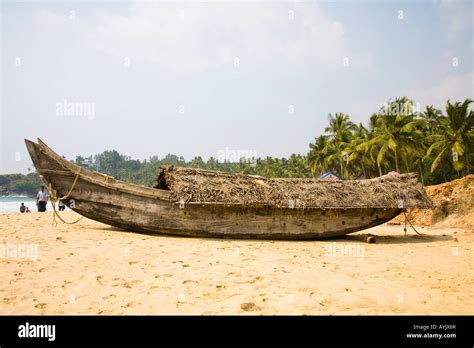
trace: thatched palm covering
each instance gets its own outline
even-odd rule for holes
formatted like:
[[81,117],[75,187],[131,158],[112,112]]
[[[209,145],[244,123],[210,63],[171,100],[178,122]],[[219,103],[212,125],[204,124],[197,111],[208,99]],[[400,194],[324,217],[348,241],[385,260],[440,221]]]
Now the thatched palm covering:
[[388,176],[374,179],[362,180],[349,180],[345,181],[308,179],[304,178],[292,179],[282,178],[272,179],[255,176],[189,168],[165,166],[159,176],[157,187],[171,190],[173,199],[177,202],[239,204],[243,206],[258,206],[262,205],[285,208],[410,208],[414,207],[423,208],[432,208],[433,204],[426,195],[422,186],[417,180],[416,173],[404,174],[398,177]]

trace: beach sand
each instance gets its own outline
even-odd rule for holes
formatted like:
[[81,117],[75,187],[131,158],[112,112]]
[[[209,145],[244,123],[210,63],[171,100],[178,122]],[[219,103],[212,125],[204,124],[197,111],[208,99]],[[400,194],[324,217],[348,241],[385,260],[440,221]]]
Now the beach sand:
[[[126,232],[85,218],[76,224],[51,226],[52,212],[42,213],[0,215],[0,242],[3,246],[0,262],[0,314],[220,314],[304,314],[308,315],[371,314],[474,314],[473,231],[460,228],[419,228],[429,239],[418,236],[411,230],[404,236],[403,226],[380,226],[343,239],[307,242],[199,239],[162,236]],[[377,236],[376,245],[363,242],[368,232]],[[61,213],[69,221],[78,217],[74,212]]]

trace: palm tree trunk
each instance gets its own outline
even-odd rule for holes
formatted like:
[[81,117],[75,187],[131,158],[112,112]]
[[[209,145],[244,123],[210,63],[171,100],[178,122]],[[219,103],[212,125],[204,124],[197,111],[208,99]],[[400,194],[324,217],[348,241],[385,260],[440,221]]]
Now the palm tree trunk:
[[364,177],[365,178],[367,178],[366,173],[365,167],[363,162],[361,158],[360,160],[361,166],[363,171]]
[[408,173],[411,172],[411,168],[410,167],[409,162],[405,157],[404,163],[406,167]]
[[377,163],[379,174],[379,176],[382,176],[382,172],[380,164]]
[[468,155],[467,148],[465,152],[466,166],[468,176],[470,174],[470,170],[469,165],[470,165]]
[[421,164],[419,165],[420,175],[421,180],[423,187],[424,185],[423,173]]
[[343,165],[341,159],[340,162],[340,172],[341,178],[344,178],[343,171]]
[[398,162],[398,158],[396,148],[394,151],[395,157],[394,155],[395,159],[396,170],[399,174],[400,172]]

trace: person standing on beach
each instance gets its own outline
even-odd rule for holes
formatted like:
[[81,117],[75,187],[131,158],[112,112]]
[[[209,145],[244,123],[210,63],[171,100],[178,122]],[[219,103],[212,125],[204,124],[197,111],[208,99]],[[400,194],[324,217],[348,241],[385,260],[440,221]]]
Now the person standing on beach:
[[45,187],[44,186],[40,186],[40,190],[37,194],[36,200],[37,202],[38,212],[45,212],[46,210],[46,206],[48,199],[48,195],[45,191]]
[[65,204],[61,201],[59,199],[58,204],[58,210],[60,211],[64,211],[65,209]]

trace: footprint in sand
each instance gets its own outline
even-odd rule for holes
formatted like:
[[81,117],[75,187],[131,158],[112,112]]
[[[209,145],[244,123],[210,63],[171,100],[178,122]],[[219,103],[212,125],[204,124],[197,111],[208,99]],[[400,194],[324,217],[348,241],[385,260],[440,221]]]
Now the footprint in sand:
[[36,305],[33,307],[40,309],[44,309],[48,306],[47,305],[46,303],[40,303]]
[[261,276],[257,276],[252,280],[248,282],[252,284],[255,283],[257,281],[261,280],[264,278]]
[[68,285],[72,283],[71,281],[64,281],[64,284],[60,287],[64,288]]
[[136,303],[132,301],[133,302],[128,302],[128,303],[120,307],[124,308],[128,308],[131,307]]
[[248,312],[260,311],[262,308],[258,306],[254,303],[242,303],[240,306],[243,311]]
[[7,304],[11,302],[11,301],[16,299],[16,297],[13,297],[9,298],[5,297],[4,299],[3,297],[3,303]]
[[181,283],[183,284],[192,283],[198,283],[198,281],[192,280],[185,280]]
[[114,294],[111,294],[107,295],[101,298],[104,300],[111,299],[111,298],[115,298],[118,297]]
[[127,282],[126,282],[122,284],[122,287],[129,288],[129,289],[132,288],[132,284]]
[[331,303],[332,302],[326,299],[323,299],[323,300],[319,302],[319,303],[321,306],[326,307],[330,305]]
[[280,271],[284,273],[289,273],[291,272],[287,270],[283,267],[281,267]]
[[[139,280],[134,280],[129,282],[125,282],[121,284],[119,284],[123,287],[128,288],[132,288],[134,284],[138,284],[142,282]],[[116,286],[120,286],[118,285],[113,285]]]

